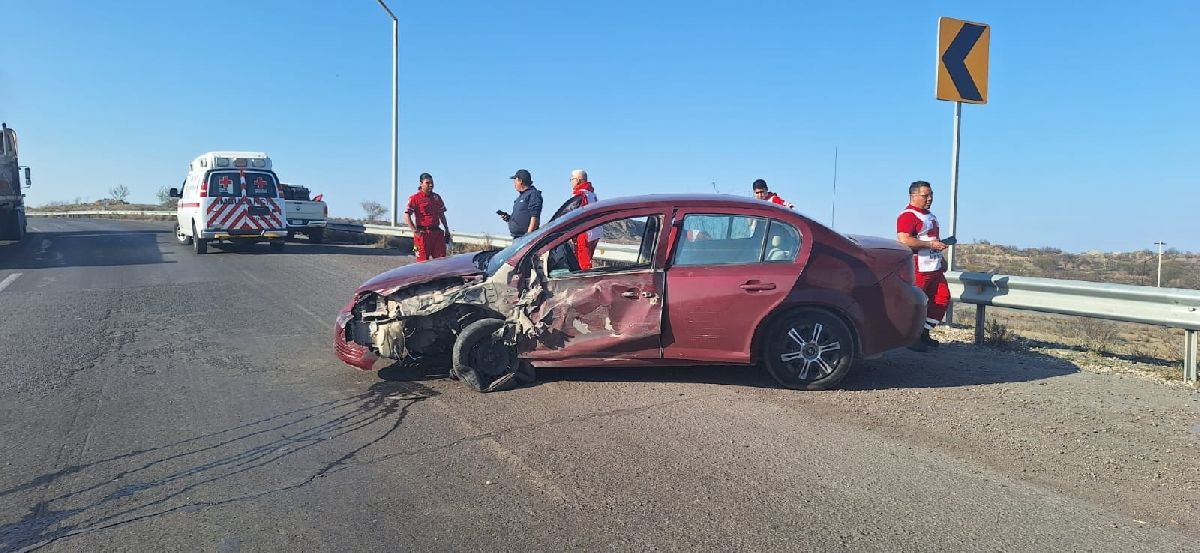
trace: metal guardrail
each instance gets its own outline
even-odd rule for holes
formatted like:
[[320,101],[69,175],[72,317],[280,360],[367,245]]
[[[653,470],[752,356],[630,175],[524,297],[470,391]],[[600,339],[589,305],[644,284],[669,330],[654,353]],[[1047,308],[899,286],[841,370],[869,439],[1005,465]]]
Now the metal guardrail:
[[[1191,290],[1015,276],[968,272],[947,272],[947,277],[953,301],[976,305],[975,343],[983,343],[987,305],[991,306],[1138,323],[1185,329],[1184,379],[1196,383],[1200,378],[1197,363],[1200,358],[1200,291]],[[409,227],[384,225],[330,222],[327,229],[386,236],[413,237]],[[27,215],[55,217],[121,215],[173,215],[175,211],[97,210],[60,212],[27,212]],[[453,243],[505,248],[513,242],[510,237],[476,233],[452,232]],[[608,244],[602,240],[595,254],[598,259],[626,261],[637,260],[637,247],[621,244]]]
[[991,306],[1146,324],[1183,329],[1185,333],[1184,354],[1184,379],[1190,382],[1198,381],[1198,352],[1197,335],[1200,330],[1200,291],[1194,290],[1127,285],[967,272],[948,272],[946,276],[953,301],[976,305],[975,343],[983,343],[986,306]]
[[26,217],[73,217],[104,216],[108,215],[113,216],[129,215],[146,216],[159,216],[174,217],[176,213],[174,210],[170,211],[154,210],[102,210],[80,211],[59,211],[55,212],[47,211],[32,211],[26,210]]

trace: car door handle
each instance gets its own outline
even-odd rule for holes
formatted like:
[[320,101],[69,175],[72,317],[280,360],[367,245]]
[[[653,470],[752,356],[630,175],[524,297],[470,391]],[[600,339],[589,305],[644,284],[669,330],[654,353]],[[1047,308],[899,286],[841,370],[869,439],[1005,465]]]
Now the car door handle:
[[622,293],[621,294],[622,296],[628,298],[635,298],[639,297],[639,292],[636,290],[629,290]]
[[773,283],[763,283],[756,281],[749,281],[740,285],[740,288],[747,291],[759,291],[774,290],[777,286]]

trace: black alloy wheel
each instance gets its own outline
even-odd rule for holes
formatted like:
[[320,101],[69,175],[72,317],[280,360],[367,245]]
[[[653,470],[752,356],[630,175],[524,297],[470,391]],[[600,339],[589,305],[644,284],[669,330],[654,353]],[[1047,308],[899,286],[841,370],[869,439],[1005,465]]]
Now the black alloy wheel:
[[802,308],[791,312],[780,318],[764,338],[763,359],[769,372],[776,381],[789,388],[803,390],[824,390],[836,387],[848,373],[853,363],[855,348],[854,335],[840,318],[825,310],[817,308]]

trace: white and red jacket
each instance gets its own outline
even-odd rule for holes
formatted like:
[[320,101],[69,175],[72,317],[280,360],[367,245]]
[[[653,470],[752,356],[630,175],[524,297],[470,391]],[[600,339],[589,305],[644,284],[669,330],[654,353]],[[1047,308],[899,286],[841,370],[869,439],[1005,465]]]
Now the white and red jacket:
[[[931,242],[939,239],[939,226],[936,217],[929,211],[909,204],[900,214],[897,220],[897,232],[911,235],[923,242]],[[920,248],[915,253],[914,258],[917,272],[927,273],[945,271],[945,263],[941,252],[926,248]]]
[[773,192],[768,191],[765,200],[791,209],[795,208],[794,204],[790,203],[783,199],[777,194]]
[[[572,194],[579,199],[578,207],[582,207],[599,201],[590,182],[581,182],[573,186]],[[602,238],[603,234],[603,225],[589,230],[587,240],[590,242],[596,241]]]

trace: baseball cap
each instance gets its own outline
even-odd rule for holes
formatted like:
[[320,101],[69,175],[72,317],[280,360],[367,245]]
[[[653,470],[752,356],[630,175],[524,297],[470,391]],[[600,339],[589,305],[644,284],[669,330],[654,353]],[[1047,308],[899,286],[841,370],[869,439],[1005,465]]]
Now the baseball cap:
[[509,177],[511,179],[521,179],[524,183],[529,184],[533,183],[531,175],[529,171],[524,169],[520,169],[515,172],[513,176]]

